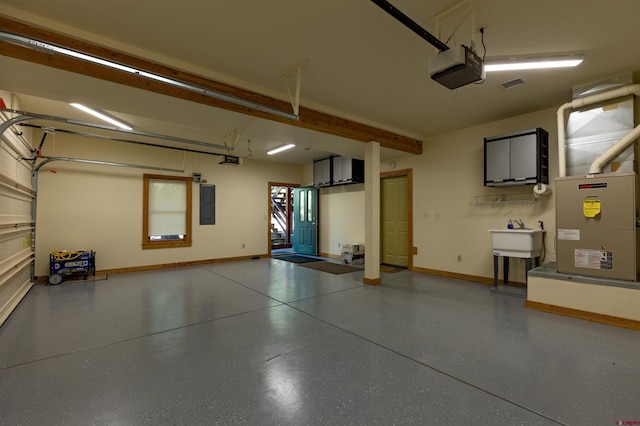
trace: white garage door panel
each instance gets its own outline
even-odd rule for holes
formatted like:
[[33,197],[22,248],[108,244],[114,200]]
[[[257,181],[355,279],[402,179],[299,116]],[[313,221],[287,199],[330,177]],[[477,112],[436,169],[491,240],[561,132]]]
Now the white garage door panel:
[[8,317],[32,286],[31,275],[31,260],[21,269],[17,270],[14,275],[7,278],[9,279],[0,285],[0,326],[4,323]]
[[[19,139],[11,129],[5,131],[0,142],[0,325],[4,323],[10,314],[32,286],[31,270],[34,259],[34,247],[32,239],[34,226],[31,213],[33,200],[31,177],[31,163],[21,159],[31,157],[32,153],[25,139]],[[0,122],[4,122],[5,116],[0,115]]]

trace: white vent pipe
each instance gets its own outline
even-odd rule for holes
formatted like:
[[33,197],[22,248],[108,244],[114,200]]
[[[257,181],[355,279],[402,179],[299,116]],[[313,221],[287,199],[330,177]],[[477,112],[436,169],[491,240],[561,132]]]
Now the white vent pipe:
[[[559,177],[566,177],[565,114],[565,110],[580,108],[592,104],[632,94],[640,97],[640,84],[626,86],[601,93],[577,99],[562,105],[557,112],[558,138]],[[612,159],[621,152],[637,138],[640,136],[640,124],[617,143],[612,146],[592,163],[589,170],[589,174],[596,174],[601,173],[602,166]]]
[[602,172],[602,167],[614,158],[635,140],[640,136],[640,125],[638,125],[628,134],[618,142],[610,147],[607,151],[597,158],[591,165],[588,174],[598,174]]

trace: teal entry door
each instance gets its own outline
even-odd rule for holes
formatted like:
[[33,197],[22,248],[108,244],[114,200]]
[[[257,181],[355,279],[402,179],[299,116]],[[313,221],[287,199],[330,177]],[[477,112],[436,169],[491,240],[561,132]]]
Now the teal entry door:
[[299,188],[294,188],[294,232],[293,251],[302,254],[317,255],[317,189],[313,187],[301,187]]

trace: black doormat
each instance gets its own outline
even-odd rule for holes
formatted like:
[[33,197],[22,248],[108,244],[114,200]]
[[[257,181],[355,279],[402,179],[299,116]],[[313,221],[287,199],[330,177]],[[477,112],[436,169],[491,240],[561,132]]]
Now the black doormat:
[[273,257],[274,259],[283,260],[288,262],[297,263],[302,263],[319,262],[323,260],[319,259],[298,255],[287,255],[285,256],[281,256]]
[[334,274],[342,274],[354,272],[364,270],[361,268],[355,267],[343,264],[336,263],[323,261],[321,262],[315,262],[315,263],[300,265],[304,267]]

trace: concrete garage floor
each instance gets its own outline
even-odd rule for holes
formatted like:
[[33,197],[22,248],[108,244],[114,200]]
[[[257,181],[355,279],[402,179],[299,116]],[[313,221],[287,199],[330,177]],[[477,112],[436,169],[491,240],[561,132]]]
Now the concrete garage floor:
[[363,271],[334,275],[275,259],[260,259],[177,269],[113,275],[105,281],[34,287],[0,330],[0,425],[174,424],[331,425],[413,424],[430,425],[612,425],[640,421],[640,332],[525,309],[521,298],[491,293],[488,286],[405,271],[382,275],[382,286],[372,287],[362,285]]

